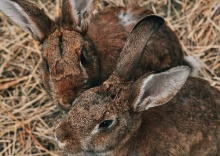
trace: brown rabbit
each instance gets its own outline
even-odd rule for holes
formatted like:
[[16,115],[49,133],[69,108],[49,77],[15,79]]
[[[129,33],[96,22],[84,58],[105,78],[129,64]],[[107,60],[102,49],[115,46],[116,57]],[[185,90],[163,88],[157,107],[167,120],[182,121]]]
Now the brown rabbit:
[[[33,38],[42,44],[43,68],[43,75],[45,86],[52,98],[62,107],[67,109],[77,96],[87,89],[101,84],[111,75],[115,67],[121,51],[128,34],[131,29],[139,20],[154,12],[138,7],[107,7],[102,11],[94,15],[92,13],[96,2],[92,0],[62,0],[62,5],[61,9],[62,15],[55,21],[51,20],[42,9],[26,0],[0,0],[0,11],[2,12],[17,25],[26,31],[32,34]],[[148,72],[182,64],[183,59],[183,55],[180,44],[177,37],[171,29],[164,25],[152,36],[150,41],[146,47],[139,65],[132,76],[136,79]]]
[[[167,156],[175,155],[176,156],[209,156],[220,155],[220,93],[216,88],[212,87],[204,80],[197,78],[189,77],[190,69],[185,66],[174,67],[169,70],[159,73],[148,74],[139,79],[135,82],[129,81],[133,73],[142,54],[146,43],[135,39],[140,36],[145,36],[145,40],[149,39],[146,34],[150,32],[146,25],[141,22],[157,23],[160,17],[150,16],[141,21],[132,31],[128,36],[128,40],[123,50],[115,71],[111,77],[102,85],[88,90],[83,93],[75,100],[72,109],[56,129],[56,136],[59,146],[63,149],[64,153],[69,155],[86,156],[94,155],[99,156]],[[129,53],[135,49],[135,57],[128,57]],[[126,70],[124,69],[130,61],[132,62]]]

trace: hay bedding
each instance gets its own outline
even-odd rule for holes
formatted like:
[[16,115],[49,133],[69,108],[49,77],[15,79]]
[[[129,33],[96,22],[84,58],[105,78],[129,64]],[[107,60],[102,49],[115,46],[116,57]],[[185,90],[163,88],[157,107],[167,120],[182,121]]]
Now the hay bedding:
[[[61,119],[57,115],[59,111],[53,104],[51,100],[43,88],[40,66],[42,60],[38,42],[32,40],[31,36],[9,22],[4,16],[0,14],[0,155],[60,155],[60,151],[57,147],[53,137],[54,126],[53,122]],[[202,65],[200,73],[202,77],[209,81],[211,85],[220,89],[220,4],[219,0],[145,0],[147,1],[140,0],[136,2],[141,6],[146,6],[166,19],[167,23],[177,34],[184,49],[185,55],[195,56]],[[42,0],[36,0],[34,1],[44,9],[52,19],[57,15],[59,7],[58,6],[59,0],[50,1]],[[112,5],[124,5],[125,1],[115,0],[107,0]]]

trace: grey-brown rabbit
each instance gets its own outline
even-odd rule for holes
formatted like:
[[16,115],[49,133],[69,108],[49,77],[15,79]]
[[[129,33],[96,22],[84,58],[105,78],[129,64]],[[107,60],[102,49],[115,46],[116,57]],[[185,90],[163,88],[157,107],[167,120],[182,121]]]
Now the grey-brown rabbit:
[[[189,77],[190,73],[189,67],[181,66],[172,68],[163,72],[147,74],[135,81],[131,81],[131,77],[142,54],[145,42],[133,39],[140,36],[144,36],[145,40],[149,39],[151,35],[149,29],[155,30],[155,26],[159,26],[161,18],[154,16],[149,16],[142,20],[130,33],[115,70],[108,80],[102,85],[95,87],[84,92],[74,101],[74,105],[68,115],[59,125],[56,129],[56,136],[59,147],[63,149],[64,153],[69,155],[88,156],[92,155],[99,156],[174,156],[215,156],[220,155],[220,92],[215,88],[210,86],[207,81],[197,78]],[[127,57],[134,49],[136,53],[134,57]],[[151,27],[146,28],[146,22],[151,23]],[[132,62],[126,70],[123,68],[130,62]]]
[[[107,7],[102,11],[94,15],[92,13],[94,9],[96,1],[90,0],[62,0],[61,15],[56,21],[51,20],[44,12],[44,11],[34,4],[26,0],[0,0],[0,11],[6,15],[9,19],[26,31],[32,34],[33,38],[42,44],[43,68],[43,73],[44,83],[48,92],[57,104],[58,103],[63,108],[67,109],[77,96],[87,89],[101,84],[111,75],[115,67],[121,51],[128,34],[131,29],[139,20],[154,12],[138,7]],[[146,47],[139,65],[132,76],[138,78],[148,72],[182,64],[183,59],[183,55],[179,41],[174,32],[164,24],[151,38]]]

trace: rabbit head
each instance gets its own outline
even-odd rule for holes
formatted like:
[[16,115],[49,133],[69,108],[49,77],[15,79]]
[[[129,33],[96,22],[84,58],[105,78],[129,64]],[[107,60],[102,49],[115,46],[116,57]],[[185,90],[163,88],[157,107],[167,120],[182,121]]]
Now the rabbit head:
[[[190,72],[190,68],[182,66],[174,68],[168,71],[157,74],[148,75],[135,82],[131,82],[131,76],[137,65],[142,55],[143,49],[146,43],[154,31],[158,27],[163,23],[163,19],[153,15],[145,18],[138,23],[130,33],[115,70],[110,78],[104,82],[104,84],[88,90],[83,93],[74,101],[74,105],[66,117],[56,129],[56,139],[57,137],[59,147],[63,149],[65,153],[71,154],[82,155],[90,154],[111,155],[117,147],[117,149],[126,143],[142,123],[141,112],[150,108],[150,107],[154,107],[167,103],[176,94],[183,85],[188,77]],[[136,51],[137,53],[131,53],[131,51]],[[137,41],[137,37],[142,39]]]
[[65,108],[67,103],[71,103],[78,94],[85,89],[95,85],[99,81],[100,73],[100,68],[95,49],[91,40],[86,33],[88,29],[88,20],[93,8],[93,0],[62,0],[62,13],[56,21],[51,20],[45,13],[44,11],[34,4],[24,0],[0,0],[0,11],[4,13],[9,19],[24,30],[32,34],[33,38],[42,44],[43,68],[43,75],[45,86],[46,88],[53,98]]
[[180,66],[159,74],[152,74],[140,79],[134,83],[123,82],[119,83],[111,80],[106,84],[87,90],[74,101],[74,105],[66,117],[59,125],[56,129],[56,133],[55,135],[58,142],[58,146],[66,153],[71,154],[88,155],[86,154],[115,155],[124,155],[117,152],[117,150],[122,148],[131,139],[133,135],[141,125],[142,121],[142,112],[150,108],[165,104],[176,94],[185,82],[190,72],[188,67]]

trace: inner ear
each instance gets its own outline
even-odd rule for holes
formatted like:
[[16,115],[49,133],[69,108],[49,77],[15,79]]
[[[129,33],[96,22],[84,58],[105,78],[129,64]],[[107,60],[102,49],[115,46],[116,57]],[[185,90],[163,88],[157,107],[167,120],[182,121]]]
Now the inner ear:
[[165,104],[166,103],[173,98],[176,94],[182,87],[190,74],[190,68],[186,66],[181,66],[179,67],[172,68],[169,70],[161,73],[153,74],[150,75],[145,78],[141,79],[134,84],[134,86],[139,86],[137,87],[136,88],[136,95],[134,105],[133,107],[135,111],[143,111],[149,109],[150,107],[154,107]]
[[79,19],[78,13],[75,11],[69,0],[62,0],[62,6],[61,13],[62,11],[61,20],[61,25],[64,29],[73,30],[73,28],[77,27]]
[[93,9],[93,0],[63,0],[62,3],[62,22],[62,27],[65,29],[76,30],[82,32],[86,32],[88,28],[86,27],[88,26],[87,23],[88,17],[91,13]]

